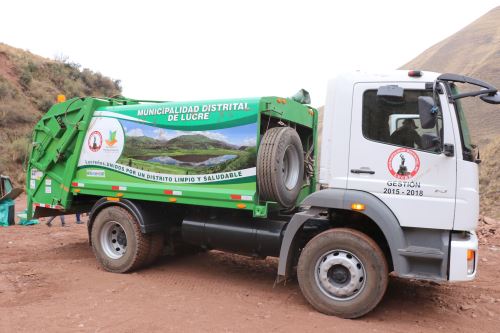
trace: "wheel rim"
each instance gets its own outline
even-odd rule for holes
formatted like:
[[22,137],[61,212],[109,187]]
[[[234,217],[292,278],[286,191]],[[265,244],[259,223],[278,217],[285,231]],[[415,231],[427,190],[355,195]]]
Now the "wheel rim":
[[363,264],[355,255],[348,251],[342,250],[333,250],[320,257],[315,266],[315,276],[316,282],[322,293],[331,298],[338,301],[347,301],[356,297],[364,289],[366,278],[366,273]]
[[101,229],[100,240],[104,253],[112,259],[118,259],[122,257],[126,252],[127,246],[127,236],[124,229],[118,222],[114,221],[107,221]]
[[292,190],[296,185],[298,181],[300,168],[299,162],[299,158],[297,150],[294,146],[290,145],[286,147],[283,159],[282,174],[282,178],[285,186],[288,190]]

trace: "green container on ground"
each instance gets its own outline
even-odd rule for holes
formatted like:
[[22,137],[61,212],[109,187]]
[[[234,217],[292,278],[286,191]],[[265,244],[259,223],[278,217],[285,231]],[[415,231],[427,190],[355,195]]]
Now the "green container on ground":
[[25,210],[19,213],[17,213],[17,217],[21,220],[19,220],[19,225],[34,225],[39,224],[39,223],[38,219],[34,219],[28,220],[27,217],[27,211],[25,208]]
[[15,201],[10,199],[5,199],[7,200],[3,200],[0,204],[0,226],[5,226],[14,225],[15,223],[14,219],[15,213],[14,215],[15,209]]

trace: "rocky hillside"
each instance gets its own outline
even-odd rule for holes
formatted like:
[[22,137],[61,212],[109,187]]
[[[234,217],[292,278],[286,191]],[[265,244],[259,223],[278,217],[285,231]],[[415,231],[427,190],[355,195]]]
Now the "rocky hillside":
[[31,130],[36,122],[54,103],[58,94],[64,94],[69,98],[81,96],[112,96],[121,93],[120,82],[106,77],[100,74],[64,59],[60,60],[52,60],[35,55],[27,51],[22,50],[0,43],[0,173],[10,174],[14,181],[19,183],[23,181],[22,165],[25,159]]

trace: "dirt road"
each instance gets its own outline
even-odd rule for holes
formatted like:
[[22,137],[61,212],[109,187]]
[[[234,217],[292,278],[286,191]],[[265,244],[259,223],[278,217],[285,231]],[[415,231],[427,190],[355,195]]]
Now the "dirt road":
[[[273,287],[277,262],[270,259],[263,261],[213,251],[189,256],[163,259],[152,267],[130,274],[111,274],[99,268],[88,245],[85,225],[77,225],[70,219],[69,227],[61,228],[58,219],[51,228],[43,224],[32,226],[13,226],[0,229],[0,332],[46,331],[51,332],[150,332],[161,331],[184,332],[306,332],[310,331],[369,332],[500,332],[500,236],[493,234],[499,223],[489,221],[483,230],[480,267],[478,279],[472,283],[446,284],[427,283],[391,278],[388,291],[382,302],[373,312],[358,320],[347,320],[322,315],[311,308],[301,295],[296,281]],[[23,198],[18,200],[17,211],[23,204]]]

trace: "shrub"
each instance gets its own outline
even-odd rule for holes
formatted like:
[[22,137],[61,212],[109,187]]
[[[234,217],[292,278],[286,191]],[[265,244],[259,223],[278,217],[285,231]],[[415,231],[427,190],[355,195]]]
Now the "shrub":
[[64,68],[64,64],[58,63],[47,63],[45,68],[47,73],[48,77],[56,87],[58,90],[62,90],[63,85],[66,74]]
[[27,65],[25,67],[26,70],[33,74],[35,74],[38,70],[38,65],[33,62],[34,61],[28,60]]
[[57,96],[60,92],[56,90],[53,86],[43,81],[33,80],[30,89],[31,100],[36,106],[38,110],[44,113],[54,104]]
[[38,108],[42,113],[46,113],[54,104],[55,103],[53,98],[50,96],[45,96],[36,100],[36,102],[35,102]]
[[116,95],[122,92],[121,80],[113,80],[114,86],[115,89],[117,93],[114,95]]
[[38,119],[37,112],[32,108],[30,106],[26,100],[8,100],[0,102],[0,123],[2,127],[6,127],[12,125],[31,123]]
[[27,158],[29,145],[30,141],[28,137],[21,137],[17,138],[9,144],[9,149],[11,153],[12,159],[16,163],[20,164],[24,163],[26,158]]
[[20,76],[20,82],[22,86],[26,88],[29,87],[30,84],[33,78],[32,74],[28,69],[24,69]]
[[7,80],[0,76],[0,100],[13,99],[15,99],[19,97],[20,91]]
[[80,80],[76,80],[66,79],[65,81],[64,79],[63,90],[64,94],[69,98],[78,97],[83,96],[84,86],[84,85]]
[[7,154],[2,153],[1,155],[0,153],[0,174],[7,174],[8,168],[8,167],[11,163],[11,161]]
[[0,99],[3,99],[11,96],[11,91],[12,89],[10,85],[7,81],[5,81],[0,78]]
[[120,80],[112,80],[106,77],[99,73],[95,73],[90,70],[86,68],[81,72],[81,78],[86,87],[85,88],[85,95],[113,96],[121,92]]

